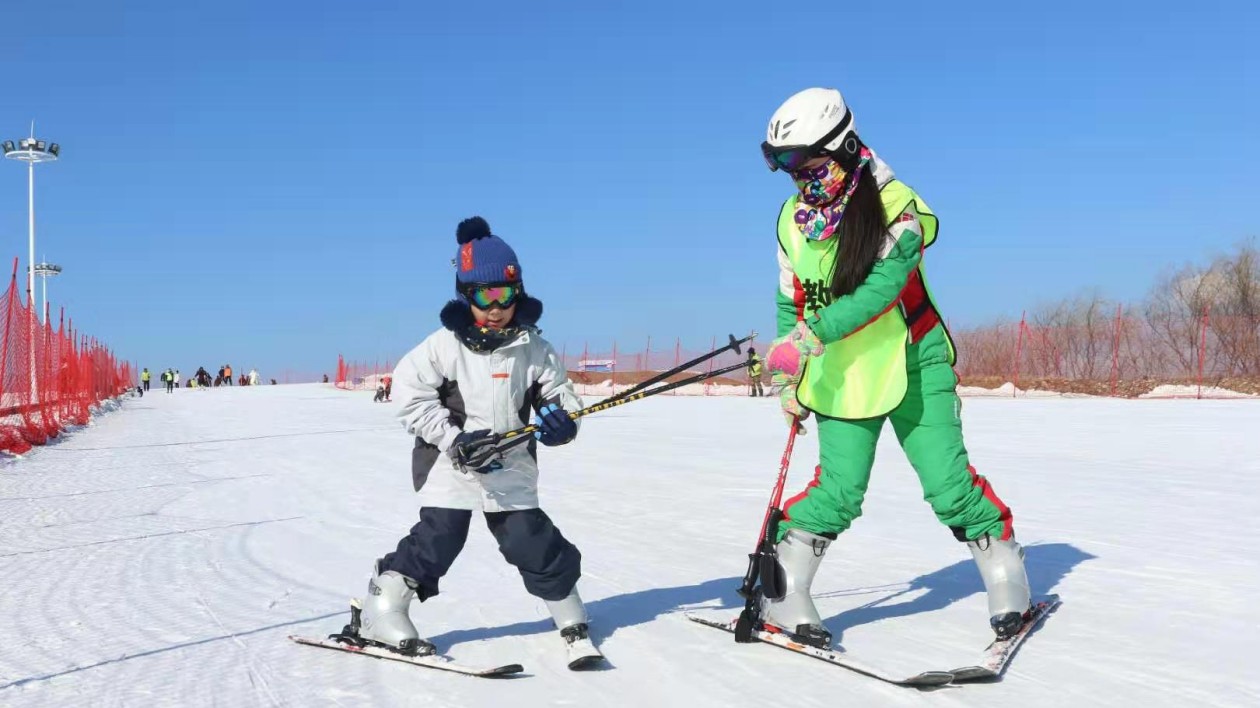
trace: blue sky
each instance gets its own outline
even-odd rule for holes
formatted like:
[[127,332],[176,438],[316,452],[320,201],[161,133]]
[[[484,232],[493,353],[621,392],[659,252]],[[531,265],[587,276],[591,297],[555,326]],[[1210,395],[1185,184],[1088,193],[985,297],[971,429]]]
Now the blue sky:
[[[716,334],[773,329],[774,218],[791,182],[765,169],[758,150],[769,114],[791,93],[814,84],[840,88],[854,110],[862,135],[941,216],[943,232],[927,258],[932,288],[954,326],[1006,315],[1094,286],[1113,298],[1140,299],[1164,267],[1206,258],[1253,234],[1260,97],[1256,3],[819,3],[781,6],[764,3],[571,3],[125,2],[43,0],[20,17],[9,12],[0,58],[9,87],[0,106],[0,136],[22,138],[35,118],[39,136],[63,144],[62,161],[37,168],[37,253],[66,268],[50,290],[80,326],[144,367],[257,366],[266,378],[282,368],[330,372],[337,356],[396,358],[438,326],[436,313],[451,293],[455,225],[479,213],[519,251],[529,289],[545,301],[544,332],[559,347],[612,342],[637,349],[649,335],[699,347]],[[8,162],[0,172],[0,256],[27,253],[24,166]]]

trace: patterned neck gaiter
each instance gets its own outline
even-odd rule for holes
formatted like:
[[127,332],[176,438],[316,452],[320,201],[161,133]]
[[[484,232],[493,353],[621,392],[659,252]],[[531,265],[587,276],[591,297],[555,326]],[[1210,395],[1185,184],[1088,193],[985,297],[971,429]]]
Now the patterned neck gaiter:
[[[857,186],[861,172],[871,160],[872,154],[863,146],[858,164],[851,175],[847,174],[834,159],[816,168],[793,173],[794,182],[801,194],[794,216],[794,221],[807,239],[821,241],[833,236],[842,218],[845,209]],[[843,190],[843,197],[836,201]]]

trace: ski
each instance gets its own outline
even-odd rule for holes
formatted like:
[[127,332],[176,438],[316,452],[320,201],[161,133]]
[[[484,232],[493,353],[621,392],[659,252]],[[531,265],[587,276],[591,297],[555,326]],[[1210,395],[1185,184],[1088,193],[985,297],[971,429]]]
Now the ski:
[[575,671],[588,670],[600,668],[606,665],[605,656],[588,640],[579,640],[567,646],[568,668]]
[[990,679],[998,677],[1023,641],[1062,603],[1058,595],[1048,595],[1034,605],[1031,615],[1017,634],[1005,640],[995,640],[984,651],[979,662],[975,665],[959,668],[952,671],[955,682],[972,681]]
[[418,666],[448,671],[470,676],[492,678],[509,676],[520,673],[525,669],[519,664],[509,664],[492,667],[480,667],[463,664],[443,655],[434,655],[409,656],[371,645],[361,646],[341,642],[328,638],[315,638],[289,634],[289,639],[301,644],[320,647],[406,663]]
[[[946,671],[927,671],[908,677],[901,677],[863,663],[840,651],[828,650],[797,643],[784,634],[752,629],[752,636],[760,641],[821,660],[894,685],[920,687],[942,686],[951,683],[954,679],[954,674]],[[738,619],[722,620],[712,619],[691,613],[685,613],[686,619],[735,634]]]
[[561,639],[565,642],[568,668],[575,671],[595,669],[606,666],[605,658],[590,638],[587,625],[579,624],[560,631]]
[[[1062,602],[1057,595],[1048,595],[1034,604],[1031,615],[1019,632],[1011,638],[993,641],[984,651],[978,663],[948,671],[925,671],[904,679],[860,662],[841,651],[821,649],[793,641],[788,635],[754,629],[750,632],[753,638],[799,653],[808,655],[896,685],[913,686],[933,686],[998,678],[1024,640],[1043,623],[1045,619],[1057,609]],[[735,633],[738,619],[717,620],[686,612],[687,618],[698,623]]]

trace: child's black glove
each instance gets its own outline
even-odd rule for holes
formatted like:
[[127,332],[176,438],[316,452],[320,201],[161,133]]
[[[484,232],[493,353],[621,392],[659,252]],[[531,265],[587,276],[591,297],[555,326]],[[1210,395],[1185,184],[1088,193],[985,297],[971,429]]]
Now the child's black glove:
[[561,407],[551,403],[541,409],[535,423],[541,428],[535,432],[535,438],[544,445],[551,446],[562,445],[572,441],[576,437],[577,431],[576,421]]
[[501,469],[502,465],[499,459],[499,453],[490,430],[479,430],[475,431],[465,431],[456,436],[447,452],[448,456],[462,469],[466,472],[471,470],[483,474]]

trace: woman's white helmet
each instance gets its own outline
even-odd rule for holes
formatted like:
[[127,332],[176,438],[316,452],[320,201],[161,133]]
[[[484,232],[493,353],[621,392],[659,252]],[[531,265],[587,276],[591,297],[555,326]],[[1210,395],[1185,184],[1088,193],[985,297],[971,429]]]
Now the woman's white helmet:
[[789,97],[772,115],[767,128],[766,147],[777,148],[815,146],[834,154],[843,162],[857,157],[862,144],[858,136],[852,114],[839,91],[831,88],[808,88]]

